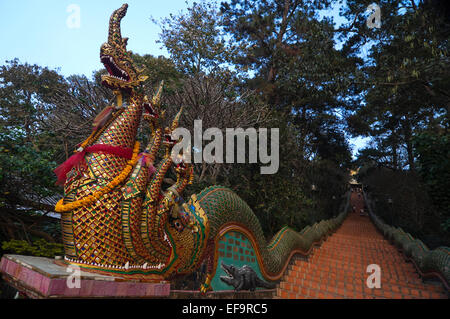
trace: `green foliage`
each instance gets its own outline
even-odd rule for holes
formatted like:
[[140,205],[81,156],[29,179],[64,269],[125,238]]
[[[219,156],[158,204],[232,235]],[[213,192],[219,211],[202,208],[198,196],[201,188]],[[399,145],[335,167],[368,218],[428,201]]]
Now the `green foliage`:
[[[149,77],[146,81],[145,84],[146,89],[149,93],[159,86],[160,81],[164,81],[164,91],[163,98],[168,95],[172,94],[175,89],[179,86],[180,79],[184,75],[178,71],[173,61],[162,56],[156,57],[147,54],[142,56],[137,54],[133,54],[132,57],[136,64],[145,69],[143,73],[144,74]],[[152,94],[147,94],[150,96]]]
[[4,198],[2,201],[4,206],[7,198],[11,201],[24,195],[38,194],[41,196],[48,196],[54,194],[55,190],[52,168],[57,167],[54,158],[54,152],[50,151],[39,151],[35,149],[31,143],[26,141],[24,134],[18,128],[14,130],[10,130],[0,127],[0,196]]
[[160,43],[163,43],[177,67],[186,74],[207,73],[216,71],[222,67],[230,59],[233,49],[227,45],[225,38],[225,33],[220,29],[218,24],[219,20],[218,11],[213,3],[203,1],[199,3],[195,2],[188,8],[188,12],[175,16],[171,14],[170,17],[164,19],[159,23],[153,19],[154,23],[159,24],[161,28]]
[[2,209],[0,216],[0,236],[1,240],[30,238],[30,234],[52,241],[60,237],[54,235],[58,225],[50,225],[59,221],[41,215],[45,212],[53,211],[52,199],[60,197],[61,189],[54,184],[56,180],[53,170],[72,153],[73,147],[90,134],[92,119],[97,113],[96,107],[106,102],[107,97],[95,82],[90,81],[84,76],[71,76],[66,79],[55,71],[35,65],[23,64],[16,59],[0,67],[0,205]]
[[[382,26],[379,30],[365,27],[365,19],[355,19],[353,29],[358,31],[344,34],[347,41],[343,49],[352,54],[363,54],[362,47],[369,53],[362,69],[364,76],[357,81],[363,89],[365,103],[361,103],[348,118],[351,134],[373,137],[370,146],[360,151],[355,163],[361,167],[360,174],[361,181],[366,184],[376,200],[377,213],[389,224],[400,226],[432,246],[449,244],[449,171],[448,116],[450,72],[449,64],[450,48],[448,40],[449,22],[443,1],[382,0],[377,2],[382,12]],[[342,13],[350,20],[355,16],[359,16],[372,1],[349,0]],[[393,202],[388,204],[388,198]]]
[[45,113],[52,109],[48,103],[50,96],[63,86],[63,81],[61,76],[55,72],[35,65],[20,64],[18,60],[13,60],[8,65],[0,67],[0,194],[4,203],[7,198],[11,205],[24,195],[32,195],[47,196],[55,192],[52,169],[56,164],[54,160],[55,155],[59,150],[54,148],[54,143],[50,142],[54,136],[51,131],[45,130],[42,121]]
[[[348,39],[343,50],[353,54],[367,54],[366,61],[361,69],[363,76],[359,77],[357,83],[363,90],[365,103],[361,103],[348,118],[350,130],[353,134],[373,137],[373,146],[384,153],[383,165],[398,169],[408,168],[415,171],[415,158],[412,139],[415,133],[433,124],[434,118],[437,114],[447,113],[449,103],[448,86],[450,82],[450,48],[448,40],[448,23],[444,22],[445,18],[441,11],[432,9],[431,1],[417,2],[406,0],[383,0],[377,2],[382,12],[382,27],[378,29],[370,29],[365,26],[365,19],[356,19],[353,28],[358,31],[343,34]],[[343,8],[344,15],[351,21],[355,15],[359,17],[373,1],[352,1]],[[362,52],[363,48],[369,52]]]
[[450,135],[447,129],[439,132],[426,131],[414,137],[414,143],[418,156],[418,171],[422,178],[433,201],[434,207],[439,211],[442,224],[442,228],[450,234],[450,195],[448,190],[450,189]]
[[401,227],[407,232],[411,233],[415,238],[419,238],[431,248],[442,246],[449,246],[450,242],[450,237],[448,232],[443,227],[443,216],[435,207],[426,188],[419,177],[414,173],[407,171],[401,171],[384,168],[378,168],[371,166],[366,166],[359,170],[358,178],[365,186],[365,190],[370,193],[371,197],[374,199],[375,213],[380,217],[388,224],[397,227]]
[[[196,185],[190,186],[188,192],[194,192],[210,184],[222,184],[235,190],[250,206],[259,218],[265,232],[269,237],[286,224],[299,230],[305,226],[335,213],[347,183],[347,168],[351,161],[350,148],[343,132],[344,121],[337,116],[336,110],[347,107],[347,100],[342,98],[352,89],[345,83],[346,77],[359,59],[349,58],[334,49],[332,24],[325,20],[320,21],[315,13],[328,5],[329,1],[318,3],[304,3],[300,1],[290,1],[287,16],[283,15],[285,2],[249,1],[233,1],[229,3],[221,3],[220,14],[214,5],[203,2],[193,4],[185,15],[171,16],[163,20],[161,39],[179,70],[188,75],[201,72],[225,75],[217,69],[228,67],[233,70],[232,81],[221,81],[228,84],[224,92],[232,98],[240,98],[245,90],[255,91],[258,99],[273,110],[273,120],[264,127],[280,127],[280,167],[277,174],[266,176],[260,174],[259,165],[235,164],[221,171],[219,175],[206,178]],[[315,183],[320,191],[312,192],[311,187]],[[206,83],[205,88],[214,91],[212,87]],[[199,95],[187,97],[188,102]],[[195,87],[202,87],[200,83],[195,83]],[[193,102],[193,107],[202,107]]]
[[49,243],[42,239],[38,239],[30,244],[29,242],[22,240],[14,240],[6,241],[2,243],[2,248],[5,253],[11,254],[28,255],[42,257],[47,257],[52,258],[55,256],[62,256],[64,253],[63,244],[57,243]]

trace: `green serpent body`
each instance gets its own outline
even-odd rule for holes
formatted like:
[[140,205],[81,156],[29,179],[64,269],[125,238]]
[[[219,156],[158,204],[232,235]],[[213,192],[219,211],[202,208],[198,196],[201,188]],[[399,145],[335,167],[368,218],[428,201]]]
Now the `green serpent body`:
[[[260,224],[256,216],[248,205],[236,194],[231,190],[225,187],[219,186],[213,186],[205,189],[196,196],[198,205],[203,209],[207,216],[210,230],[209,237],[210,245],[215,245],[217,241],[229,228],[233,229],[246,230],[246,235],[252,240],[257,256],[260,256],[259,261],[260,267],[267,280],[275,280],[280,278],[290,259],[294,253],[308,254],[314,243],[321,241],[341,224],[346,215],[346,209],[338,216],[332,219],[322,221],[297,232],[288,227],[284,227],[278,232],[274,236],[269,242],[266,241]],[[213,275],[218,264],[213,262],[217,257],[215,251],[209,251],[210,264],[208,270]]]

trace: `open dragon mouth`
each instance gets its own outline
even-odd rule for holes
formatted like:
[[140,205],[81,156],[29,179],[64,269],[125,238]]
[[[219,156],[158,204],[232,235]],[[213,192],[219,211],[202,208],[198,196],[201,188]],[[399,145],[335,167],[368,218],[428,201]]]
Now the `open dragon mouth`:
[[121,69],[115,62],[113,57],[106,55],[102,55],[101,57],[101,61],[104,65],[108,72],[110,76],[122,81],[127,82],[131,79],[127,72]]
[[143,103],[144,109],[144,116],[148,117],[157,118],[159,117],[158,114],[153,107],[151,103]]
[[172,134],[164,134],[164,143],[168,145],[173,145],[177,144],[178,141],[173,139],[171,135]]

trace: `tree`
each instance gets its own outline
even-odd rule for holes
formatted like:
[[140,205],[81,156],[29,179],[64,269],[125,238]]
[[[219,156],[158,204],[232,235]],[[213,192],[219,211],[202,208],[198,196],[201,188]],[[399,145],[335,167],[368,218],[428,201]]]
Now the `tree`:
[[[46,68],[42,68],[36,65],[22,64],[16,59],[12,61],[6,61],[7,64],[0,67],[0,101],[1,105],[0,114],[0,125],[5,128],[9,128],[20,127],[27,142],[31,142],[36,149],[38,149],[35,139],[35,135],[39,134],[41,131],[39,124],[41,120],[45,115],[47,110],[45,102],[57,88],[64,88],[64,80],[59,74]],[[39,102],[43,106],[40,110],[36,106]]]
[[[448,114],[449,100],[448,87],[450,79],[448,37],[450,33],[448,17],[444,14],[445,8],[436,9],[438,1],[415,1],[398,0],[377,2],[382,11],[382,26],[378,29],[370,29],[365,26],[365,16],[361,14],[372,1],[349,1],[343,11],[348,20],[354,22],[343,36],[345,40],[344,49],[349,54],[362,54],[362,47],[369,47],[358,83],[364,95],[364,100],[347,119],[352,135],[371,136],[371,146],[361,151],[356,162],[360,166],[372,165],[372,169],[367,169],[361,176],[361,180],[371,191],[376,200],[377,213],[386,217],[386,222],[402,227],[433,247],[440,245],[448,245],[446,197],[441,189],[448,187],[443,180],[447,177],[444,171],[448,168],[445,160],[446,134],[448,127]],[[393,205],[386,205],[388,197]]]
[[[244,128],[242,129],[263,127],[270,122],[271,113],[267,106],[258,97],[253,91],[247,90],[242,90],[238,93],[231,90],[233,79],[229,79],[209,76],[202,74],[186,77],[182,82],[182,87],[178,90],[169,99],[171,105],[175,106],[173,113],[180,105],[184,107],[182,125],[191,132],[191,136],[194,136],[194,120],[201,120],[203,129],[213,128],[217,128],[221,130],[224,137],[226,128]],[[219,174],[227,174],[231,167],[223,163],[216,163],[208,164],[205,162],[195,165],[195,169],[198,174],[200,183],[207,179],[214,184]],[[208,143],[203,142],[203,147]]]
[[233,52],[233,48],[227,44],[225,33],[219,27],[219,23],[218,10],[214,4],[203,1],[199,3],[194,2],[192,6],[187,9],[188,13],[182,13],[177,16],[171,14],[168,18],[164,18],[159,22],[153,19],[153,21],[161,26],[160,41],[168,51],[175,64],[180,70],[186,74],[208,73],[215,72],[226,66]]
[[[448,24],[440,13],[430,7],[430,1],[381,1],[379,4],[383,13],[381,29],[370,29],[364,26],[364,21],[360,14],[370,1],[350,1],[343,13],[351,20],[354,15],[353,31],[347,34],[348,40],[344,46],[346,51],[355,53],[366,43],[372,43],[363,71],[365,75],[359,80],[365,95],[365,103],[360,105],[354,114],[349,117],[348,121],[354,133],[383,138],[384,145],[389,146],[392,157],[392,166],[401,168],[405,166],[414,172],[416,159],[412,141],[416,131],[431,124],[436,114],[448,114],[449,96],[446,89],[450,79],[448,34]],[[407,165],[398,164],[398,154],[406,153]]]
[[[334,47],[334,27],[331,19],[319,19],[318,12],[330,5],[331,1],[320,2],[295,0],[271,1],[236,1],[222,3],[221,11],[223,16],[224,29],[232,35],[232,40],[239,49],[234,60],[240,71],[247,73],[247,82],[249,87],[257,89],[264,97],[265,101],[274,109],[290,116],[289,120],[297,126],[301,141],[300,153],[307,158],[312,154],[316,154],[319,144],[314,144],[321,139],[320,135],[329,134],[327,124],[322,125],[324,118],[328,124],[332,122],[343,131],[345,125],[338,113],[349,107],[348,95],[354,95],[354,86],[348,84],[353,71],[360,60],[356,58],[348,58]],[[252,74],[248,74],[249,69]]]
[[54,229],[50,231],[42,228],[48,226],[49,219],[42,216],[43,212],[53,211],[53,206],[45,199],[57,193],[51,169],[56,166],[54,159],[58,151],[51,142],[52,134],[44,129],[42,122],[47,115],[50,109],[48,102],[54,92],[65,86],[64,79],[54,71],[34,65],[22,64],[17,60],[12,60],[0,68],[0,205],[2,209],[0,216],[0,237],[5,240],[10,239],[23,239],[31,241],[31,235],[51,241],[60,236],[58,231]]
[[[198,3],[194,2],[187,12],[177,16],[173,15],[162,20],[160,24],[162,31],[160,35],[160,42],[164,44],[171,56],[179,75],[176,85],[164,101],[167,106],[167,114],[169,118],[177,112],[180,106],[184,106],[182,125],[190,130],[192,137],[194,120],[201,120],[204,128],[219,128],[225,133],[225,128],[238,127],[242,128],[255,127],[266,124],[271,114],[266,104],[251,90],[241,87],[235,73],[227,68],[226,63],[230,61],[233,49],[225,40],[225,35],[220,26],[220,19],[215,4],[204,2]],[[215,183],[219,175],[229,171],[230,166],[222,163],[208,164],[204,162],[194,166],[201,186],[205,182]]]
[[143,72],[148,78],[144,83],[144,89],[149,97],[156,93],[156,89],[158,88],[161,81],[164,81],[164,94],[162,95],[163,103],[164,104],[164,99],[168,96],[172,95],[175,91],[181,87],[181,82],[184,75],[177,68],[174,61],[163,56],[155,57],[148,54],[143,55],[133,54],[132,57],[135,63],[141,68],[143,68]]
[[446,237],[450,238],[450,197],[448,193],[450,177],[450,134],[447,126],[432,130],[430,129],[417,134],[414,139],[414,145],[418,155],[418,171],[423,181],[427,188],[433,202],[433,206],[436,208],[441,230]]

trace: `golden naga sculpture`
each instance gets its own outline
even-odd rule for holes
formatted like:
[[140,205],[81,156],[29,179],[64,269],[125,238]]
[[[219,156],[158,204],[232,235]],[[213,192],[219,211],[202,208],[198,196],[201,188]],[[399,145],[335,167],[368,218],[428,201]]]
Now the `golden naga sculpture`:
[[[101,78],[104,85],[113,90],[117,100],[116,105],[107,107],[95,118],[93,134],[75,151],[73,156],[55,170],[59,183],[64,184],[64,198],[56,205],[56,211],[61,212],[63,238],[65,250],[65,262],[98,272],[134,276],[146,280],[159,280],[173,277],[174,275],[191,273],[204,262],[206,266],[206,278],[201,290],[204,292],[221,284],[216,273],[219,262],[226,264],[244,262],[258,271],[266,280],[273,281],[280,279],[293,253],[307,253],[314,243],[337,226],[342,220],[342,216],[313,225],[300,234],[287,227],[280,230],[268,244],[265,239],[259,221],[247,204],[230,189],[220,186],[208,187],[185,203],[180,196],[186,186],[193,182],[193,166],[182,161],[175,166],[177,181],[164,192],[161,187],[165,175],[173,164],[171,150],[178,141],[172,139],[171,133],[177,128],[182,110],[177,114],[170,127],[162,128],[161,119],[164,115],[160,105],[162,85],[151,101],[143,94],[142,83],[146,78],[131,59],[131,53],[126,50],[127,38],[122,38],[120,24],[127,11],[126,4],[113,13],[110,20],[108,42],[101,46],[100,59],[109,73]],[[150,142],[141,153],[136,137],[142,116],[152,131]],[[164,156],[156,166],[155,161],[160,146],[165,148]]]

